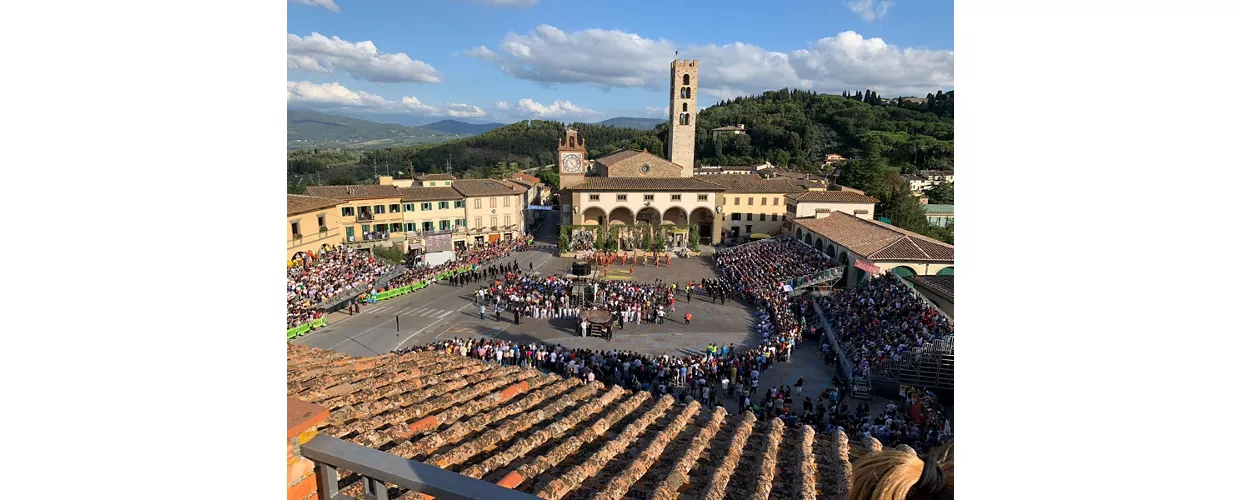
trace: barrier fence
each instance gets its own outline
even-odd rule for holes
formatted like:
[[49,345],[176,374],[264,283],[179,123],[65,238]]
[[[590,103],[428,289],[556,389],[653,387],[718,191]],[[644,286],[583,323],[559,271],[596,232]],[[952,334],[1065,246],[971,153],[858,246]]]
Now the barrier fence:
[[[385,300],[404,295],[427,287],[432,280],[425,280],[413,284],[379,292],[370,292],[363,300],[372,304]],[[327,325],[326,316],[287,330],[287,339],[291,339]],[[472,264],[446,271],[437,275],[433,279],[437,281],[446,279],[460,273],[473,271],[480,266]],[[325,309],[324,314],[342,309],[359,296],[350,296],[333,305],[330,309]]]

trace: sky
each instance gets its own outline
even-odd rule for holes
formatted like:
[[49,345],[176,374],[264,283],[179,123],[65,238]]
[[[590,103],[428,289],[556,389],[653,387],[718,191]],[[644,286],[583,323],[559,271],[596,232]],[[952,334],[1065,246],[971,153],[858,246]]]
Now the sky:
[[828,93],[873,89],[885,97],[914,96],[954,88],[953,2],[949,0],[713,0],[575,0],[288,0],[287,67],[289,109],[308,109],[378,121],[416,125],[448,119],[477,123],[542,119],[593,122],[615,117],[667,118],[670,61],[677,59],[700,60],[699,107],[703,109],[721,100],[789,87]]

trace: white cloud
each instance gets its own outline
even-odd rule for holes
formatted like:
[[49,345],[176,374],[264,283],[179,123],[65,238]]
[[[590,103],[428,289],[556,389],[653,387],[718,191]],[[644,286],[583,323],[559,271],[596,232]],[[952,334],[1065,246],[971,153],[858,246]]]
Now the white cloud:
[[330,11],[338,13],[340,12],[340,8],[335,4],[334,0],[290,0],[291,2],[305,5],[322,7]]
[[876,0],[849,0],[846,4],[851,11],[861,17],[864,21],[871,22],[883,18],[889,9],[895,2],[887,0],[878,1]]
[[498,101],[495,103],[495,107],[500,110],[508,110],[509,108],[509,104],[505,101]]
[[668,106],[647,106],[643,112],[643,116],[661,118],[665,118],[669,116],[669,110]]
[[676,45],[665,39],[654,40],[621,31],[596,29],[567,33],[549,25],[540,25],[527,35],[509,33],[494,50],[482,45],[463,52],[467,55],[494,64],[502,71],[515,77],[547,84],[576,83],[608,88],[616,87],[667,88],[670,62],[675,58],[700,60],[700,92],[719,99],[789,87],[828,93],[868,88],[884,94],[919,95],[953,87],[954,55],[952,50],[909,49],[889,45],[879,38],[866,38],[851,30],[812,43],[806,48],[783,53],[740,42],[723,45],[680,46],[680,54],[676,56]]
[[539,0],[471,0],[475,3],[483,4],[500,7],[524,8],[528,8],[538,4]]
[[443,79],[432,66],[419,60],[413,60],[404,53],[381,53],[371,41],[351,42],[335,37],[328,38],[316,32],[305,37],[289,34],[287,38],[287,69],[329,74],[339,69],[356,78],[376,82],[439,82]]
[[397,101],[391,101],[377,95],[349,89],[337,82],[326,83],[298,82],[288,81],[287,86],[287,99],[289,104],[299,107],[325,111],[346,110],[380,114],[408,114],[428,116],[444,116],[458,118],[474,118],[486,116],[486,112],[479,107],[460,103],[448,103],[440,105],[430,105],[423,103],[415,97],[406,96]]
[[[556,101],[550,105],[545,105],[528,98],[518,100],[516,109],[518,113],[539,118],[579,118],[597,116],[602,115],[602,113],[594,110],[585,108],[575,105],[568,101]],[[508,109],[506,103],[504,107],[498,109]]]

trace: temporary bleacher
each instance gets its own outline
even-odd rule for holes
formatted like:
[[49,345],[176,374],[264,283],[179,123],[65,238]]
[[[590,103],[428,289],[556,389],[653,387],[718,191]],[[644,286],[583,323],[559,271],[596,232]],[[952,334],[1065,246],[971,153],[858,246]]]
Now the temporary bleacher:
[[871,377],[876,380],[894,382],[899,384],[932,389],[951,390],[954,386],[954,336],[943,339],[936,339],[931,344],[904,354],[898,359],[887,359],[871,369]]

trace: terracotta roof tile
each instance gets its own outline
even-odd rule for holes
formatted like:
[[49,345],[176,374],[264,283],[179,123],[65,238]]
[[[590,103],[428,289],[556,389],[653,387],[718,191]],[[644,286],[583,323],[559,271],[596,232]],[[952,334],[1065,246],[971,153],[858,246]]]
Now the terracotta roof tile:
[[[546,498],[566,498],[596,492],[607,498],[637,497],[722,499],[728,491],[773,498],[815,498],[814,484],[821,486],[816,499],[843,500],[851,480],[850,445],[840,433],[816,434],[784,427],[779,420],[758,423],[750,412],[734,417],[721,408],[705,408],[696,402],[678,407],[670,396],[656,397],[645,391],[634,392],[511,366],[496,365],[438,351],[356,358],[291,343],[287,349],[288,396],[327,407],[330,413],[317,432]],[[340,477],[341,492],[358,498],[362,488],[355,473]]]
[[846,247],[852,252],[872,260],[894,260],[948,262],[954,261],[954,246],[878,221],[858,218],[845,212],[833,211],[826,217],[815,219],[796,219],[795,222],[818,234]]
[[521,172],[519,172],[514,174],[513,179],[514,181],[527,183],[530,184],[537,184],[541,182],[541,181],[538,177]]
[[627,150],[621,150],[606,156],[595,159],[594,161],[605,166],[618,162],[643,153],[643,151],[630,150],[626,149]]
[[413,187],[409,188],[399,188],[402,201],[416,202],[423,201],[448,200],[457,200],[464,199],[463,195],[451,187]]
[[673,177],[669,178],[635,178],[587,177],[584,182],[570,187],[574,191],[726,191],[723,186],[692,177],[686,178]]
[[340,204],[342,200],[311,196],[287,194],[287,215],[294,215],[334,206]]
[[307,186],[306,194],[312,196],[331,198],[342,200],[377,199],[382,198],[400,198],[401,194],[395,186],[389,185],[348,185],[344,186]]
[[799,202],[852,203],[878,203],[877,199],[855,192],[840,190],[841,191],[823,190],[810,190],[797,194],[790,195],[790,198]]
[[450,180],[454,180],[458,179],[453,175],[449,174],[437,173],[432,174],[425,174],[417,177],[416,180],[421,181],[433,181]]
[[698,179],[725,187],[728,193],[800,193],[805,189],[786,179],[762,179],[759,175],[747,174],[720,174],[716,175],[707,175],[693,176]]
[[460,179],[453,183],[452,188],[466,196],[487,196],[510,195],[514,194],[512,187],[499,181],[491,179]]
[[529,190],[529,186],[510,180],[502,179],[497,181],[510,187],[513,192],[523,194]]
[[918,275],[903,278],[919,286],[924,287],[930,291],[947,299],[950,301],[954,300],[954,275]]

